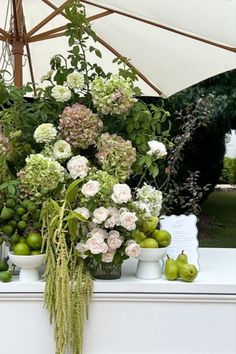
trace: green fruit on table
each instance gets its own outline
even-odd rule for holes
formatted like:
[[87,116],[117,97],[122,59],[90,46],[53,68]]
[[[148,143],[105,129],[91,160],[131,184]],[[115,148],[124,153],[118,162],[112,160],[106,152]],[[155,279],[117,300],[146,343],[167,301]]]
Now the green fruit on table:
[[159,221],[159,218],[154,216],[152,216],[146,220],[143,221],[140,226],[141,231],[143,231],[145,233],[150,233],[154,232],[156,228]]
[[173,258],[169,258],[168,254],[167,256],[167,260],[166,260],[164,273],[167,279],[172,281],[177,279],[179,274],[179,269],[178,264]]
[[22,220],[17,223],[17,227],[18,229],[23,231],[24,230],[26,229],[27,225],[28,224],[24,221]]
[[198,271],[194,264],[181,263],[183,264],[179,263],[179,275],[180,279],[186,282],[191,282],[197,277],[198,273]]
[[0,274],[0,281],[5,282],[10,282],[12,279],[12,271],[6,270],[8,271],[1,271]]
[[14,254],[17,255],[30,255],[30,249],[26,243],[22,242],[15,244],[13,251],[14,249]]
[[2,231],[5,235],[9,236],[13,234],[14,230],[12,226],[10,225],[4,225],[2,229]]
[[5,206],[4,206],[1,212],[0,218],[3,220],[7,220],[12,218],[15,213],[14,210]]
[[9,221],[8,224],[9,225],[13,227],[14,228],[15,228],[17,224],[16,220],[13,220],[13,219]]
[[21,220],[26,221],[26,222],[29,221],[30,217],[28,214],[23,214],[21,218]]
[[5,204],[7,204],[5,205],[9,208],[14,208],[15,206],[15,200],[13,199],[8,199]]
[[188,263],[188,258],[186,254],[185,255],[184,250],[182,250],[182,251],[178,256],[176,260],[178,264],[179,263],[180,265],[180,263],[183,264],[181,263],[185,264]]
[[6,259],[2,259],[1,261],[0,259],[0,271],[7,271],[9,267],[8,263],[7,263]]
[[35,203],[31,202],[27,205],[27,208],[30,213],[34,213],[36,211],[37,207]]
[[168,231],[164,230],[156,230],[152,233],[152,237],[158,242],[160,248],[161,247],[167,247],[171,242],[171,235]]
[[34,250],[40,250],[42,246],[43,238],[42,240],[42,235],[39,233],[30,233],[27,237],[27,242],[28,246]]
[[30,255],[40,255],[41,253],[41,251],[39,250],[32,250],[30,253]]
[[138,230],[135,230],[132,234],[132,236],[135,240],[136,241],[139,243],[140,243],[145,239],[148,237],[141,231],[137,229]]
[[11,242],[12,244],[16,244],[16,243],[20,242],[20,236],[17,234],[13,234],[11,237]]
[[18,242],[28,243],[26,241],[26,237],[22,236],[19,236],[19,241]]
[[24,208],[20,206],[16,209],[16,213],[20,216],[24,215],[26,212],[25,208]]
[[158,248],[158,244],[156,240],[152,238],[147,238],[140,243],[141,248]]

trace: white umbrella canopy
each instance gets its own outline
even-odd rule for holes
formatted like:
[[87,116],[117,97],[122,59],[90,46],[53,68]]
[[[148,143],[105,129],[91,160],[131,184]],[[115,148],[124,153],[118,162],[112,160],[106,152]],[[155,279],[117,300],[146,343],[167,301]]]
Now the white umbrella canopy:
[[[115,71],[116,67],[111,63],[114,56],[121,56],[130,59],[130,65],[136,69],[140,78],[139,85],[144,95],[159,95],[167,97],[183,89],[214,75],[236,68],[236,0],[131,0],[127,1],[119,0],[104,0],[92,1],[80,0],[86,9],[87,14],[98,37],[99,48],[104,56],[101,60],[93,57],[88,59],[97,62],[106,71]],[[11,56],[12,45],[17,25],[11,18],[22,7],[24,15],[24,28],[22,36],[18,36],[23,43],[23,82],[40,82],[40,78],[49,68],[49,61],[52,56],[59,53],[65,55],[68,48],[67,38],[63,36],[67,20],[59,12],[68,1],[58,0],[53,1],[45,0],[0,0],[0,39],[2,43],[2,50],[0,54],[0,67],[13,71],[15,77],[18,69],[20,54]],[[19,52],[18,48],[13,48],[13,52]],[[22,84],[14,80],[17,85]]]

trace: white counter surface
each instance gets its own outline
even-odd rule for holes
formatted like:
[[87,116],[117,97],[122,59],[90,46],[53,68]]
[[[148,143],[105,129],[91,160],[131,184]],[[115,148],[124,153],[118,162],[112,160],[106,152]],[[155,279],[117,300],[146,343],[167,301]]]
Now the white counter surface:
[[[179,281],[167,281],[164,276],[160,279],[156,280],[143,280],[135,277],[135,272],[137,263],[137,259],[131,259],[123,263],[122,278],[115,280],[95,280],[94,293],[134,293],[139,294],[143,293],[150,294],[198,294],[223,294],[236,295],[236,249],[203,248],[199,248],[200,258],[200,271],[198,277],[194,282],[190,283]],[[43,281],[28,283],[19,282],[15,276],[13,281],[9,283],[0,283],[0,293],[43,293],[45,284]]]

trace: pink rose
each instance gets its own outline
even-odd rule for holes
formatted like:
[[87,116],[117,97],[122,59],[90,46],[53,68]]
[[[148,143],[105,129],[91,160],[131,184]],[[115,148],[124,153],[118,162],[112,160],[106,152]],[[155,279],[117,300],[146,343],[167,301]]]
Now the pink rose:
[[129,257],[137,257],[140,253],[141,249],[140,245],[135,242],[130,242],[125,249],[125,254]]
[[91,230],[89,234],[89,236],[93,237],[97,237],[95,238],[102,240],[100,241],[104,241],[104,239],[108,237],[108,235],[106,231],[100,228],[95,228]]
[[111,263],[113,260],[115,252],[113,251],[108,251],[110,252],[103,253],[102,256],[102,262],[107,263]]
[[106,220],[109,214],[108,210],[107,209],[103,207],[98,207],[100,208],[95,209],[93,213],[93,220],[91,220],[95,223],[100,224]]
[[135,229],[136,227],[136,222],[138,219],[135,213],[133,212],[125,212],[120,215],[120,222],[121,226],[122,226],[129,231],[131,231]]
[[113,193],[111,197],[114,202],[118,204],[128,203],[127,202],[132,199],[131,191],[130,187],[126,184],[115,184],[113,188]]
[[99,238],[93,236],[87,240],[86,245],[91,252],[93,254],[106,253],[108,249],[108,247],[106,243]]
[[82,186],[81,191],[84,194],[86,198],[92,197],[98,193],[100,185],[98,181],[94,180],[90,180]]
[[113,230],[109,232],[109,237],[108,235],[107,243],[109,247],[111,250],[115,250],[119,248],[122,245],[123,241],[123,240],[120,236],[119,232],[115,230]]

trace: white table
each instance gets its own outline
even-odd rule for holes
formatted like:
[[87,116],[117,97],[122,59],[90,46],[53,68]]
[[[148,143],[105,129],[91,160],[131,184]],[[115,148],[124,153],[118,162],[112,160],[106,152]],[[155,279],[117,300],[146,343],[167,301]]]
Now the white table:
[[[180,281],[170,282],[163,278],[158,280],[141,280],[134,277],[136,265],[136,260],[129,260],[124,263],[122,279],[95,282],[93,299],[90,310],[90,318],[86,325],[84,354],[211,354],[236,354],[236,249],[200,249],[200,265],[201,269],[198,278],[192,283],[185,283]],[[54,354],[53,329],[49,324],[47,311],[43,309],[44,282],[22,283],[15,280],[10,283],[0,283],[0,354]]]

